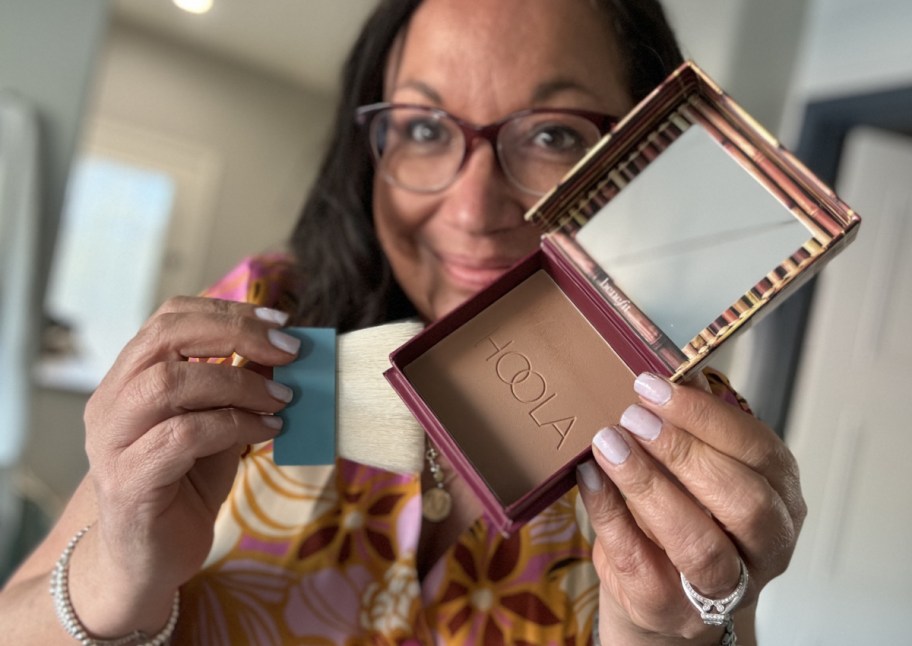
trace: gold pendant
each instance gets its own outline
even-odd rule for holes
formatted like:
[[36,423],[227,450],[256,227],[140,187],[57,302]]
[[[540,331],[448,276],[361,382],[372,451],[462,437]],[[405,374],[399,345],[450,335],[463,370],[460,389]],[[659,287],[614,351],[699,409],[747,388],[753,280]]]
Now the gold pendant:
[[452,496],[445,490],[438,487],[433,487],[424,492],[422,498],[422,512],[425,519],[432,522],[440,522],[448,517],[452,509]]

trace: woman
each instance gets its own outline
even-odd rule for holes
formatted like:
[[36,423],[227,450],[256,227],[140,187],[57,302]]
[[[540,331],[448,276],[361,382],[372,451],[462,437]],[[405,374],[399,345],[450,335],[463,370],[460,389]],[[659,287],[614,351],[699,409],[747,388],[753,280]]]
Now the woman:
[[[756,599],[764,584],[785,570],[805,512],[792,456],[770,430],[744,411],[712,393],[706,379],[678,387],[646,374],[636,380],[641,403],[624,413],[624,428],[606,428],[594,439],[595,459],[579,468],[579,487],[509,539],[491,530],[461,480],[448,479],[456,509],[442,522],[421,522],[417,501],[430,475],[396,476],[351,463],[289,475],[270,464],[268,443],[239,457],[248,445],[266,442],[280,431],[276,416],[291,396],[286,388],[252,371],[184,360],[188,357],[223,357],[235,352],[266,368],[291,362],[298,348],[280,329],[291,311],[295,323],[352,329],[416,313],[430,322],[447,313],[537,246],[538,235],[521,216],[555,178],[535,175],[510,132],[534,130],[536,147],[580,156],[592,134],[628,110],[681,59],[658,5],[642,0],[503,0],[469,3],[459,0],[382,2],[350,57],[336,132],[326,162],[293,239],[296,264],[268,258],[243,266],[213,293],[231,296],[239,278],[254,304],[190,298],[169,300],[127,346],[89,403],[85,416],[90,471],[51,534],[8,584],[0,609],[5,635],[26,643],[68,643],[61,623],[99,637],[171,633],[179,643],[589,643],[596,623],[602,644],[731,644],[731,626],[706,625],[682,591],[680,574],[708,598],[721,599],[750,580],[734,618],[742,642],[751,643]],[[395,132],[425,143],[454,135],[456,151],[416,166],[393,153]],[[427,108],[441,109],[468,124],[506,123],[495,138],[462,146],[457,122],[431,119]],[[59,623],[46,587],[55,563],[60,565],[55,583],[63,620]],[[593,539],[575,518],[577,496],[588,511]],[[370,140],[377,153],[377,172],[370,166]],[[363,129],[352,125],[359,106],[362,114]],[[548,128],[533,130],[544,112]]]

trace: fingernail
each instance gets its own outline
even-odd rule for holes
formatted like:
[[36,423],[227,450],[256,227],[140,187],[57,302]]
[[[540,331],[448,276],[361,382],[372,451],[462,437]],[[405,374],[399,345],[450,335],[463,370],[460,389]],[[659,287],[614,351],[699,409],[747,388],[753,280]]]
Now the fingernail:
[[288,313],[275,309],[264,307],[259,307],[254,310],[255,314],[259,319],[281,325],[285,325],[289,317]]
[[598,432],[593,439],[593,442],[598,451],[610,462],[615,465],[620,465],[630,456],[630,448],[622,437],[614,427],[606,427]]
[[594,492],[602,489],[603,485],[599,467],[591,460],[586,461],[577,466],[577,471],[579,479],[583,484],[587,490]]
[[297,355],[301,344],[301,340],[285,333],[277,329],[269,329],[267,333],[269,341],[276,347],[292,355]]
[[623,427],[632,433],[645,440],[654,440],[659,436],[662,426],[662,420],[652,413],[639,405],[634,404],[628,407],[621,416],[620,422]]
[[663,379],[651,373],[646,372],[639,375],[634,382],[634,390],[645,399],[653,403],[661,405],[665,404],[671,399],[672,391],[670,384]]
[[287,403],[291,401],[293,397],[293,392],[291,388],[276,381],[268,380],[266,382],[266,389],[272,397],[280,401]]
[[275,430],[280,430],[284,424],[284,420],[280,417],[273,415],[262,415],[261,418],[263,424],[268,427]]

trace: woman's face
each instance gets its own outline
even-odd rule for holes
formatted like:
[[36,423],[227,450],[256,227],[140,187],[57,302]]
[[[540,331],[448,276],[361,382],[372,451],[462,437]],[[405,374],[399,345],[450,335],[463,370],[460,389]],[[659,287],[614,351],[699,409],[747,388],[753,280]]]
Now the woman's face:
[[[516,111],[533,107],[574,108],[621,116],[633,106],[625,86],[616,43],[605,17],[585,0],[427,0],[417,9],[398,51],[392,54],[385,85],[386,101],[434,106],[477,125],[490,124]],[[424,318],[433,321],[448,313],[538,246],[539,232],[521,216],[539,199],[513,186],[499,168],[493,148],[486,142],[477,142],[461,172],[451,186],[432,194],[420,194],[390,185],[377,174],[374,186],[374,220],[380,243],[402,288]]]

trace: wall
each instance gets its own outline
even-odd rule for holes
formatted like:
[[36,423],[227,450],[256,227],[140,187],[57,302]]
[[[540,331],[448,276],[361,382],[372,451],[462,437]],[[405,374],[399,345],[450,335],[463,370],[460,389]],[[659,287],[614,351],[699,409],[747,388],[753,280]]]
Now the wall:
[[812,19],[807,34],[794,89],[795,94],[805,100],[866,91],[909,84],[912,79],[912,4],[905,0],[812,0]]
[[94,102],[94,112],[101,118],[145,129],[214,151],[220,159],[221,176],[215,209],[216,221],[208,249],[199,250],[207,256],[199,289],[217,279],[244,255],[280,244],[286,237],[316,169],[329,125],[332,103],[329,98],[313,94],[291,83],[233,64],[123,24],[114,23],[104,51],[101,81]]
[[80,134],[87,97],[95,71],[95,59],[107,22],[107,3],[103,0],[0,0],[0,88],[11,88],[33,103],[38,111],[42,140],[40,154],[43,171],[42,187],[43,221],[39,258],[38,284],[44,284],[53,245],[71,159]]
[[685,3],[669,1],[664,2],[666,14],[678,38],[685,58],[692,59],[721,84],[726,85],[732,74],[731,57],[730,53],[734,48],[738,25],[746,0],[689,0]]
[[759,2],[748,0],[689,0],[685,2],[665,1],[666,10],[680,40],[685,57],[691,58],[771,132],[778,134],[787,91],[791,82],[795,61],[802,37],[808,0],[766,0]]
[[784,130],[787,141],[795,141],[800,130],[804,106],[813,101],[892,88],[912,86],[912,4],[906,0],[810,0],[808,25],[786,104]]

